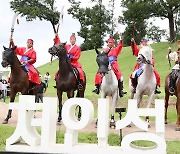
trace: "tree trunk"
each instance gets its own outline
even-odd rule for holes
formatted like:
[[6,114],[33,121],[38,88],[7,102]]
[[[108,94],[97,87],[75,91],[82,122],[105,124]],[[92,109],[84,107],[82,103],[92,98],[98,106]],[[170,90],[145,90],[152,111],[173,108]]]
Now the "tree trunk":
[[168,17],[169,21],[169,27],[170,37],[170,41],[172,41],[172,43],[175,42],[175,35],[174,26],[174,22],[173,13],[171,13],[173,12],[169,13]]

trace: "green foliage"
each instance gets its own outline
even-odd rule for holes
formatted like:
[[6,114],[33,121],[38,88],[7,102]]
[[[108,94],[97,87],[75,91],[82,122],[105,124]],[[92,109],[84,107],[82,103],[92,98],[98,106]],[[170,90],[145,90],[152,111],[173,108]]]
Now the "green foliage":
[[164,37],[166,33],[166,31],[165,30],[161,30],[159,26],[154,26],[152,23],[151,21],[150,26],[147,31],[147,35],[149,39],[153,40],[155,42],[160,42],[163,35]]
[[26,16],[26,20],[29,21],[31,21],[37,18],[40,18],[38,19],[43,20],[50,21],[55,31],[55,29],[54,25],[56,25],[58,23],[60,14],[56,9],[55,5],[54,7],[55,0],[13,0],[9,3],[11,4],[11,9],[20,14],[22,15],[20,16]]
[[84,51],[89,49],[93,49],[95,45],[98,48],[102,46],[103,44],[103,39],[105,35],[109,30],[110,19],[109,12],[106,10],[104,5],[101,5],[101,3],[97,4],[91,8],[81,8],[80,6],[81,2],[77,2],[73,0],[69,0],[70,4],[71,2],[71,6],[68,10],[68,14],[72,14],[73,18],[77,19],[80,23],[81,26],[80,31],[79,33],[78,31],[78,35],[84,38],[84,42],[81,46],[82,51]]
[[[173,40],[175,35],[174,26],[174,15],[179,13],[177,12],[180,11],[180,1],[178,0],[169,0],[165,1],[161,0],[153,0],[149,1],[141,0],[122,0],[121,7],[122,5],[125,9],[125,10],[122,17],[120,17],[121,22],[127,24],[127,28],[125,33],[125,37],[128,37],[130,33],[129,34],[129,29],[132,29],[132,24],[136,22],[138,24],[137,29],[137,33],[141,33],[138,31],[139,27],[141,29],[145,29],[142,31],[146,32],[141,34],[141,37],[145,35],[148,29],[149,28],[145,26],[148,19],[151,17],[167,18],[169,21],[170,40]],[[157,28],[153,27],[154,28],[150,31],[155,30],[155,32],[163,34],[163,31],[158,30]],[[159,37],[160,35],[157,36],[153,34],[154,36],[152,37],[153,41],[155,37]],[[135,34],[137,40],[141,39],[137,36]],[[127,45],[129,41],[128,39],[125,43]],[[178,25],[179,17],[176,24]],[[141,26],[142,23],[142,28]]]

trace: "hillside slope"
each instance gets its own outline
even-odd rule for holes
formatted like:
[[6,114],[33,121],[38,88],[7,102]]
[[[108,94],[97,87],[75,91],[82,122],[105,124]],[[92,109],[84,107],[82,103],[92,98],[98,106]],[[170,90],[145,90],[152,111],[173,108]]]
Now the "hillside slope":
[[[87,81],[87,85],[85,95],[86,98],[98,98],[99,96],[92,93],[92,91],[94,88],[94,78],[97,71],[96,57],[96,53],[93,49],[88,51],[82,52],[80,60],[79,60],[82,65],[84,70],[86,74]],[[160,89],[162,92],[159,97],[164,97],[164,88],[165,76],[170,72],[168,60],[167,61],[166,56],[168,52],[168,50],[167,50],[169,46],[168,42],[163,42],[161,43],[156,43],[151,45],[154,50],[153,55],[155,59],[155,69],[157,70],[161,77],[161,87]],[[118,58],[118,60],[124,79],[124,89],[128,92],[128,96],[124,97],[129,99],[129,90],[128,86],[129,76],[131,74],[136,62],[136,58],[132,54],[131,48],[129,47],[123,47],[122,51]],[[54,75],[58,68],[58,60],[54,60],[52,64],[48,63],[38,68],[38,69],[43,76],[46,72],[50,72],[51,77],[48,90],[47,93],[48,96],[54,96],[56,95],[56,91],[53,87],[54,84],[55,86]],[[177,46],[175,43],[173,46],[172,44],[173,50],[175,50]],[[174,65],[173,61],[171,65]]]

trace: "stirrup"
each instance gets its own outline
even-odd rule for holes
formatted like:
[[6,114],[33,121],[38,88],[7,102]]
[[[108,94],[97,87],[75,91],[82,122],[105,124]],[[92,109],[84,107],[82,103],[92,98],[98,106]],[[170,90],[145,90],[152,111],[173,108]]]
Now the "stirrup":
[[128,93],[123,91],[122,90],[123,95],[126,95]]
[[175,92],[175,89],[172,87],[169,88],[169,93],[172,94],[176,93]]
[[100,93],[98,89],[97,88],[91,91],[94,92],[92,93],[99,94]]
[[133,88],[132,93],[136,93],[136,88]]
[[83,86],[80,82],[78,85],[78,89],[81,90],[83,90]]
[[158,89],[157,90],[156,88],[154,93],[156,94],[160,94],[162,92]]

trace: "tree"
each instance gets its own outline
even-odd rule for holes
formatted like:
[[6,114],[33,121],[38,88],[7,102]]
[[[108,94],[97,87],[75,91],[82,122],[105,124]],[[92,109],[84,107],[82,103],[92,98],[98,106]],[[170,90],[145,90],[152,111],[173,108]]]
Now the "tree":
[[[180,1],[178,0],[149,0],[151,1],[143,0],[122,0],[122,6],[126,8],[126,12],[125,10],[123,14],[125,16],[124,19],[129,21],[133,18],[137,19],[142,18],[140,19],[146,20],[150,18],[151,17],[155,17],[166,18],[169,20],[169,24],[170,40],[172,41],[175,37],[175,21],[174,21],[176,13],[180,10]],[[128,15],[128,14],[132,15],[131,17],[126,15]],[[139,10],[135,8],[138,7],[139,9]],[[143,15],[141,16],[139,16],[139,14]],[[143,12],[141,13],[139,12]]]
[[55,1],[56,0],[14,0],[10,2],[10,6],[14,11],[19,13],[21,16],[25,16],[27,21],[31,21],[37,18],[40,18],[38,19],[43,20],[50,21],[51,25],[52,24],[54,32],[56,32],[55,25],[58,23],[60,14],[56,9],[55,5],[54,7]]
[[109,30],[110,19],[109,12],[106,10],[104,5],[102,5],[101,1],[97,1],[97,4],[91,8],[85,7],[87,8],[81,8],[80,6],[81,2],[77,2],[74,0],[69,0],[70,4],[71,2],[71,6],[68,10],[68,14],[72,14],[73,18],[77,19],[80,23],[81,27],[80,26],[80,30],[77,34],[83,38],[84,38],[84,42],[81,46],[82,50],[93,49],[95,45],[98,48],[102,47],[103,43],[103,39],[105,35]]
[[149,5],[145,2],[135,2],[135,0],[125,0],[127,1],[123,1],[121,5],[127,9],[124,11],[123,12],[123,16],[120,17],[120,22],[127,26],[123,35],[124,37],[124,44],[125,46],[130,45],[130,41],[132,37],[135,38],[136,42],[139,43],[142,38],[143,37],[145,36],[147,31],[146,32],[147,23],[146,19],[149,18],[149,12],[148,14]]
[[147,34],[148,38],[149,38],[154,41],[156,42],[160,42],[163,35],[164,37],[166,33],[166,30],[161,30],[159,26],[154,26],[151,21],[150,26],[147,30]]
[[151,16],[159,17],[163,18],[167,18],[169,21],[169,27],[170,37],[170,41],[175,41],[175,16],[178,11],[179,9],[180,11],[180,1],[178,0],[157,0],[159,1],[154,0],[154,3],[151,3],[151,6],[154,8],[151,8],[152,14]]

